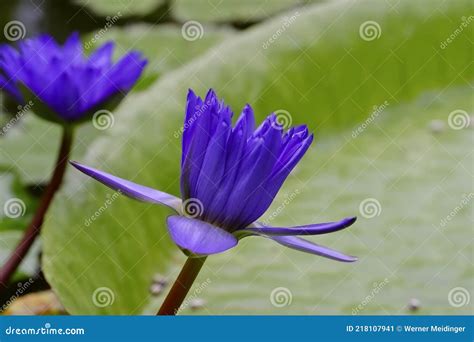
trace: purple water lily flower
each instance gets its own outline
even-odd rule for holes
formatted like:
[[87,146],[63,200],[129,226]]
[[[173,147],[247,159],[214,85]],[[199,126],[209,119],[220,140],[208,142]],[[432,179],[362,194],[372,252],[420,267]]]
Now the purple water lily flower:
[[15,98],[18,102],[23,103],[33,100],[35,107],[35,112],[48,120],[63,123],[68,123],[87,119],[99,109],[111,109],[131,88],[139,78],[147,62],[138,51],[131,51],[114,64],[112,58],[115,43],[111,42],[106,43],[93,52],[90,56],[86,57],[78,33],[73,33],[61,47],[51,36],[46,34],[19,42],[19,50],[5,44],[0,46],[0,88]]
[[357,259],[352,257],[303,239],[298,236],[325,234],[343,229],[353,224],[357,218],[347,218],[337,222],[322,223],[292,227],[272,227],[263,225],[255,221],[267,210],[286,178],[305,153],[312,142],[313,136],[304,125],[291,128],[285,132],[274,114],[269,115],[259,127],[255,130],[254,115],[250,105],[246,105],[234,127],[231,121],[233,113],[223,102],[219,101],[214,91],[210,90],[204,101],[190,90],[188,95],[182,146],[181,173],[181,199],[172,195],[128,181],[98,170],[73,162],[71,163],[79,170],[109,187],[138,200],[164,205],[174,210],[176,214],[167,218],[168,230],[173,241],[187,253],[198,255],[208,255],[222,252],[236,246],[239,239],[249,236],[262,236],[290,248],[340,261],[351,262]]

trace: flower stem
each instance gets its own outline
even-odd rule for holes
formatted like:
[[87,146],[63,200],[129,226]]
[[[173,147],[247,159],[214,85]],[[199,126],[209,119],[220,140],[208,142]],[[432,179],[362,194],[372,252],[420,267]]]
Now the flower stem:
[[62,141],[52,177],[42,196],[38,207],[21,240],[0,270],[0,283],[3,287],[0,291],[4,291],[8,287],[8,283],[21,262],[26,255],[39,234],[44,220],[45,215],[56,193],[61,185],[68,161],[73,139],[73,131],[71,127],[64,126],[62,136]]
[[180,307],[201,269],[207,257],[188,257],[188,258],[176,280],[158,312],[157,315],[176,315],[178,312]]

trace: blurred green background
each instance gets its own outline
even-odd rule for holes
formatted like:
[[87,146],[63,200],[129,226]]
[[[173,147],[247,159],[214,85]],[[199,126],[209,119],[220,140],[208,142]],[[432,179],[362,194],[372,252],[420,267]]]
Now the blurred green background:
[[[283,248],[266,239],[246,238],[234,250],[209,258],[181,313],[190,314],[472,314],[473,272],[473,49],[474,5],[470,0],[363,0],[359,1],[237,0],[69,0],[19,0],[0,3],[4,44],[18,39],[6,30],[15,23],[21,38],[48,31],[62,42],[72,31],[80,30],[87,53],[108,40],[115,40],[117,57],[132,49],[141,50],[150,61],[143,77],[113,115],[113,122],[104,131],[87,122],[78,129],[73,159],[139,183],[179,195],[180,133],[188,87],[203,95],[212,86],[238,114],[246,103],[253,105],[259,121],[273,111],[289,124],[308,123],[316,141],[286,182],[264,219],[276,226],[299,225],[356,215],[360,218],[351,229],[311,240],[361,258],[355,264],[343,264]],[[48,215],[40,241],[15,277],[20,283],[32,276],[35,281],[29,292],[51,288],[70,314],[154,314],[170,286],[154,286],[156,276],[172,282],[185,259],[168,237],[164,223],[169,210],[121,197],[107,204],[114,192],[69,168],[65,184]],[[4,260],[27,223],[51,171],[59,141],[60,129],[27,113],[0,140],[0,206],[15,197],[24,202],[24,215],[13,219],[0,210],[0,259]],[[19,109],[3,98],[0,125],[6,125]],[[99,210],[99,218],[89,226],[86,221]],[[23,310],[34,309],[23,302]]]

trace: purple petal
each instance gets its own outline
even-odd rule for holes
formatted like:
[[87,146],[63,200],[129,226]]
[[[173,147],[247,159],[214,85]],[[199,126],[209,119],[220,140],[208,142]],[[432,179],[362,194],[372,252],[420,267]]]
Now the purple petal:
[[241,231],[253,233],[259,235],[282,236],[310,235],[318,235],[325,234],[338,231],[346,228],[352,225],[356,221],[357,217],[353,217],[349,218],[346,218],[338,222],[334,222],[322,223],[307,225],[291,227],[282,227],[258,226],[254,228],[247,228]]
[[233,235],[226,231],[206,222],[199,220],[176,215],[174,216],[169,216],[167,220],[168,229],[172,239],[178,246],[195,254],[202,255],[207,255],[219,253],[227,250],[236,246],[238,241]]
[[142,201],[165,205],[178,212],[181,210],[181,199],[172,195],[144,186],[132,182],[86,166],[72,161],[70,163],[80,171],[102,183],[112,189],[117,190],[129,197]]
[[316,244],[298,237],[290,236],[280,236],[276,237],[271,237],[269,238],[286,247],[308,253],[317,255],[338,261],[345,262],[351,262],[358,261],[356,257],[346,255],[339,252],[326,247],[322,246]]
[[95,66],[101,68],[110,68],[112,65],[113,60],[112,59],[113,55],[113,51],[116,45],[112,42],[107,42],[95,50],[89,57],[89,62]]

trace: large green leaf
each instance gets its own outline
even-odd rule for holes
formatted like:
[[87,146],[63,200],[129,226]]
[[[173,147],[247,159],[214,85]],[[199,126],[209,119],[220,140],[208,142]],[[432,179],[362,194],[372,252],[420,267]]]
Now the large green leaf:
[[[262,239],[247,239],[231,252],[211,257],[198,281],[204,283],[207,277],[213,282],[200,293],[211,301],[208,306],[211,313],[293,312],[307,313],[322,305],[320,313],[350,313],[353,305],[362,301],[361,294],[369,295],[375,279],[380,282],[392,272],[382,306],[371,310],[395,313],[403,310],[405,297],[421,296],[420,288],[437,294],[437,302],[430,301],[428,312],[436,312],[437,304],[447,306],[447,293],[451,287],[466,286],[469,273],[462,262],[470,234],[465,213],[457,216],[452,231],[458,234],[453,243],[433,235],[439,231],[431,227],[460,202],[460,190],[468,192],[465,168],[469,168],[465,153],[470,137],[466,131],[448,131],[442,140],[427,133],[429,120],[439,118],[445,121],[450,112],[458,109],[471,111],[470,94],[462,89],[447,97],[447,88],[465,84],[473,78],[472,57],[467,32],[460,34],[443,50],[439,46],[461,23],[461,17],[470,11],[470,1],[401,1],[394,4],[374,0],[355,2],[342,1],[308,7],[282,32],[281,28],[288,16],[283,16],[245,32],[184,67],[166,75],[150,88],[128,98],[117,112],[123,119],[92,145],[83,163],[178,195],[180,148],[179,133],[187,88],[192,87],[201,93],[213,86],[237,112],[246,102],[253,104],[260,119],[271,111],[284,110],[291,114],[293,123],[307,122],[316,132],[317,142],[287,182],[270,212],[281,203],[283,196],[298,188],[301,192],[272,224],[305,223],[357,214],[359,205],[365,198],[376,198],[382,205],[382,214],[371,220],[362,220],[351,230],[317,240],[361,257],[356,265],[339,264],[282,248]],[[148,289],[154,274],[184,259],[170,252],[174,250],[164,228],[165,209],[119,197],[104,209],[108,195],[114,197],[111,191],[79,174],[69,173],[68,184],[51,211],[43,232],[45,273],[70,314],[110,314],[139,313],[154,307]],[[270,306],[269,296],[273,288],[286,287],[292,291],[295,305],[283,308]],[[373,109],[387,102],[389,109],[357,139],[352,139],[350,129],[364,123]],[[381,31],[373,40],[358,32],[367,22],[375,22]],[[404,105],[427,90],[437,88],[441,90],[412,104]],[[104,306],[93,300],[99,292],[115,299]],[[96,212],[98,219],[88,226],[84,221]],[[433,196],[426,195],[427,190],[434,191]]]

